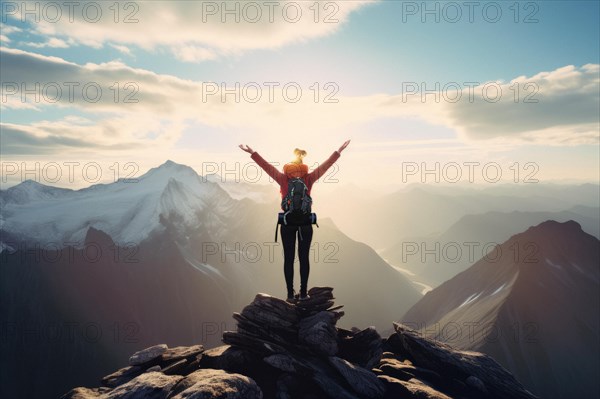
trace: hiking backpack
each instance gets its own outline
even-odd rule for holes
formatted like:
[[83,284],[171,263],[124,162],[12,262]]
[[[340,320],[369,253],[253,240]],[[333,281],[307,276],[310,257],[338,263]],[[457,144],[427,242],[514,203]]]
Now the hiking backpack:
[[281,207],[284,212],[284,223],[287,224],[310,224],[308,217],[311,212],[312,199],[308,194],[308,189],[303,179],[298,177],[288,180],[288,188],[287,193],[283,199],[281,205]]
[[[288,190],[281,203],[281,208],[283,212],[279,214],[278,220],[278,224],[293,225],[298,226],[303,225],[316,224],[316,215],[311,212],[312,200],[308,193],[308,189],[303,179],[298,177],[297,178],[288,179]],[[277,241],[277,227],[276,229],[275,241]]]

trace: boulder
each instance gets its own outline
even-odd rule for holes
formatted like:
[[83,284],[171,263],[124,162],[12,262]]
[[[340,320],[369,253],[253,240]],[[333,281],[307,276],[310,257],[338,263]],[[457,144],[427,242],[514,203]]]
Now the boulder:
[[61,399],[92,399],[101,398],[104,393],[110,392],[110,388],[103,387],[97,388],[89,388],[79,387],[73,389],[61,397]]
[[190,347],[180,346],[172,348],[167,348],[161,355],[161,362],[169,362],[186,358],[194,357],[204,351],[204,347],[201,345],[195,345]]
[[346,360],[336,357],[329,357],[330,362],[334,367],[344,378],[347,383],[362,397],[372,399],[383,397],[385,390],[384,386],[373,372],[352,364]]
[[334,312],[326,311],[321,311],[317,313],[302,319],[299,324],[298,338],[301,343],[307,346],[316,353],[328,356],[333,356],[337,354],[338,350],[338,342],[337,331],[335,325],[340,316]]
[[261,390],[253,379],[243,375],[215,369],[200,369],[190,374],[179,382],[173,389],[167,399],[262,399],[263,395]]
[[141,367],[137,366],[127,366],[129,367],[122,368],[115,372],[102,378],[102,384],[108,387],[114,388],[131,380],[141,374],[145,370]]
[[142,365],[151,361],[159,358],[168,348],[166,344],[159,344],[161,345],[156,345],[142,350],[135,353],[129,358],[129,364],[133,366]]
[[135,399],[139,398],[150,399],[166,399],[170,391],[183,377],[181,376],[167,376],[160,372],[146,372],[126,383],[115,388],[101,397],[103,399]]
[[[424,337],[416,331],[398,323],[394,323],[397,339],[392,340],[398,346],[397,350],[410,358],[415,365],[435,372],[439,375],[443,375],[446,380],[456,379],[464,382],[471,377],[479,379],[488,392],[490,398],[500,398],[531,399],[535,397],[518,382],[515,377],[488,355],[476,352],[459,351],[446,344]],[[470,385],[480,392],[481,384],[472,379]]]
[[369,327],[365,329],[353,331],[338,329],[339,351],[339,356],[348,360],[365,368],[370,369],[376,366],[379,362],[382,356],[383,350],[383,342],[381,337],[374,327]]

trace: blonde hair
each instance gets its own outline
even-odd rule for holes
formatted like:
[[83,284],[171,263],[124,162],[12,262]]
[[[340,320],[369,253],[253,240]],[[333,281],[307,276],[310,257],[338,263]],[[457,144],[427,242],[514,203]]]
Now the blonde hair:
[[307,152],[304,150],[297,148],[294,149],[294,154],[298,157],[302,156],[306,156]]
[[303,162],[302,158],[305,156],[306,156],[307,152],[304,150],[297,148],[294,149],[294,154],[296,155],[296,159],[293,161],[291,162],[298,164],[302,164]]

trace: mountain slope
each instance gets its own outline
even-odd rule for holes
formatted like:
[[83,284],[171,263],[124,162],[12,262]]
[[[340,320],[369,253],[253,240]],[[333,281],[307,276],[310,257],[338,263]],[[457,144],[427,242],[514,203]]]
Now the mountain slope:
[[[489,212],[482,214],[472,214],[466,215],[440,235],[432,235],[428,237],[408,237],[385,250],[381,251],[381,255],[392,264],[399,265],[413,273],[420,279],[435,287],[443,282],[448,280],[469,267],[478,259],[486,254],[486,250],[490,250],[497,244],[504,242],[517,232],[521,231],[547,220],[554,220],[562,222],[573,220],[579,223],[584,231],[598,238],[600,234],[600,212],[599,208],[578,207],[571,211],[551,212]],[[435,254],[426,251],[435,248],[439,247]],[[575,213],[577,209],[582,213]]]
[[600,205],[599,186],[591,184],[577,185],[529,184],[516,185],[512,184],[492,184],[483,188],[476,186],[467,187],[458,185],[437,185],[414,184],[392,193],[384,195],[366,195],[359,189],[339,189],[341,195],[318,197],[318,207],[336,220],[339,227],[352,238],[368,244],[379,251],[394,245],[408,237],[418,237],[432,234],[439,235],[467,214],[481,214],[494,211],[499,212],[558,212],[582,205],[595,208]]
[[598,239],[582,231],[581,226],[573,221],[562,223],[547,221],[514,236],[498,247],[493,257],[483,258],[469,268],[430,292],[407,312],[402,319],[404,323],[422,330],[429,336],[445,341],[461,349],[476,350],[489,354],[510,370],[534,393],[550,398],[595,397],[599,392],[597,381],[599,369],[599,281],[600,248]]
[[[72,243],[80,247],[83,243],[89,227],[93,227],[108,233],[117,244],[139,243],[156,230],[160,230],[159,215],[171,212],[180,213],[184,221],[193,212],[202,210],[207,202],[219,205],[216,210],[222,213],[232,206],[232,200],[218,184],[202,180],[192,168],[167,161],[162,165],[149,171],[135,180],[122,179],[110,184],[99,184],[80,190],[59,190],[60,195],[30,195],[27,202],[13,200],[16,192],[23,192],[30,183],[24,182],[3,192],[2,196],[7,201],[2,210],[3,221],[1,230],[14,241],[23,242],[36,242],[43,244],[51,242]],[[54,188],[36,183],[37,191],[55,193]],[[183,196],[182,185],[178,186],[177,182],[186,186],[188,191]],[[192,218],[191,223],[197,221]]]

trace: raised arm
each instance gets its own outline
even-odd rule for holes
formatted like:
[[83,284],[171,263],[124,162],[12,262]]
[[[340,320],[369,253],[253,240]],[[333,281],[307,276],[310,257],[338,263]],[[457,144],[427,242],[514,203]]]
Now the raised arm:
[[268,162],[261,156],[255,151],[248,146],[238,145],[242,150],[251,154],[251,158],[272,178],[280,185],[285,181],[285,175],[272,165]]
[[338,150],[334,151],[332,155],[323,163],[314,170],[307,175],[307,179],[311,179],[314,182],[318,180],[339,158],[341,156],[341,152],[347,147],[351,140],[347,140],[347,141],[343,143]]

